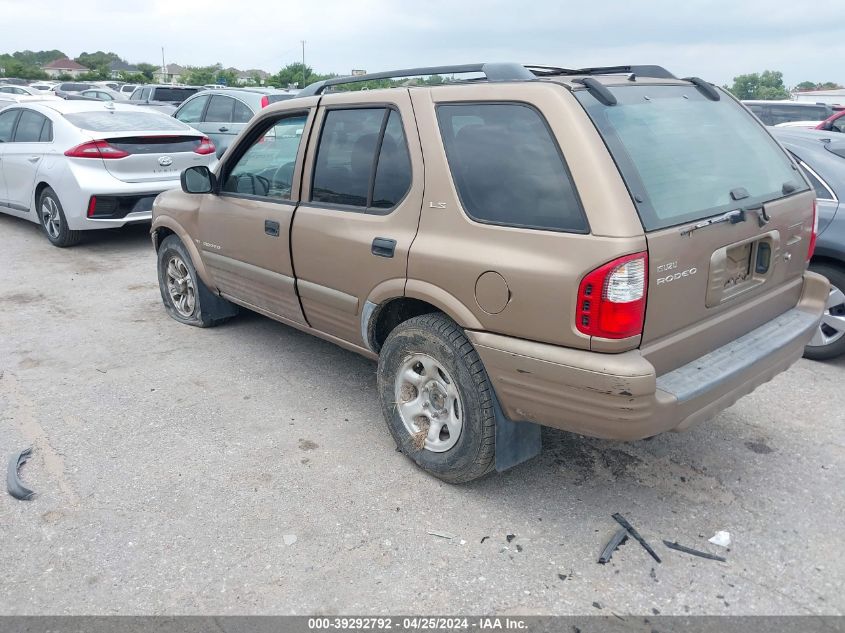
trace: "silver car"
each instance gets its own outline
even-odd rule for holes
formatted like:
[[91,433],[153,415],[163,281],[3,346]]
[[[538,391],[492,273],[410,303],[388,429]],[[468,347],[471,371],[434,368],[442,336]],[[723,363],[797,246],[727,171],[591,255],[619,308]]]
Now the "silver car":
[[47,238],[56,246],[63,247],[77,243],[85,230],[119,227],[129,223],[150,221],[153,199],[162,191],[178,187],[181,172],[188,167],[213,164],[216,150],[209,138],[171,117],[139,107],[108,102],[56,100],[19,103],[0,109],[0,212],[40,223]]

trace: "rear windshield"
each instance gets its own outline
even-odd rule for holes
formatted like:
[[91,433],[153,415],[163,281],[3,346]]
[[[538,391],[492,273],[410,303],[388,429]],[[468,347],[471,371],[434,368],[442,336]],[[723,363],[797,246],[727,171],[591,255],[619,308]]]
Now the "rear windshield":
[[95,132],[124,132],[135,131],[139,132],[154,131],[173,131],[184,132],[190,128],[174,118],[154,112],[144,112],[139,108],[137,112],[133,111],[109,111],[105,110],[74,113],[65,114],[65,118],[76,127]]
[[[585,90],[575,94],[597,127],[615,160],[630,191],[645,229],[654,230],[712,216],[742,206],[757,205],[783,196],[784,185],[788,184],[797,192],[809,187],[780,147],[748,112],[724,94],[719,101],[711,101],[693,86],[650,86],[610,87],[619,103],[606,107]],[[731,191],[745,189],[749,195],[738,203],[731,198]]]
[[198,92],[198,88],[156,88],[153,94],[153,100],[177,103],[181,103],[189,97]]

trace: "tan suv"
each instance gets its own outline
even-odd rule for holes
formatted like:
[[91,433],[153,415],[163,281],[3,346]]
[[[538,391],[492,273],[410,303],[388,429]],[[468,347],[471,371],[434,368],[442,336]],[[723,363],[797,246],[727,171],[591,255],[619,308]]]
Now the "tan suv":
[[[244,307],[378,360],[378,388],[386,423],[400,449],[426,471],[449,482],[467,481],[520,462],[540,451],[539,424],[602,438],[631,440],[686,428],[719,412],[796,361],[815,331],[828,296],[828,280],[805,270],[814,244],[814,193],[789,157],[754,116],[724,91],[696,78],[681,80],[657,66],[580,69],[487,64],[419,69],[329,80],[306,88],[298,97],[264,109],[225,153],[214,173],[197,166],[183,173],[183,191],[164,192],[156,199],[152,229],[164,305],[175,320],[197,326],[216,325]],[[357,81],[477,72],[472,80],[361,91],[325,91],[328,87]]]

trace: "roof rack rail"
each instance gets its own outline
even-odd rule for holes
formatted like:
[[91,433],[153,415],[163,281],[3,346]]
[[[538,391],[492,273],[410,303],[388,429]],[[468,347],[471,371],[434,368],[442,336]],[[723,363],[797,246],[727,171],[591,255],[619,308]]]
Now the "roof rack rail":
[[327,88],[339,85],[377,80],[440,74],[453,74],[478,72],[483,73],[488,81],[520,81],[535,80],[537,76],[520,63],[483,63],[479,64],[470,64],[446,66],[425,67],[381,72],[362,75],[338,77],[328,79],[310,84],[296,95],[300,97],[319,95]]
[[656,65],[629,65],[598,67],[589,67],[577,69],[563,68],[538,65],[526,65],[526,68],[538,76],[573,75],[596,75],[619,74],[633,74],[639,76],[654,78],[671,79],[676,79],[677,77],[663,67]]

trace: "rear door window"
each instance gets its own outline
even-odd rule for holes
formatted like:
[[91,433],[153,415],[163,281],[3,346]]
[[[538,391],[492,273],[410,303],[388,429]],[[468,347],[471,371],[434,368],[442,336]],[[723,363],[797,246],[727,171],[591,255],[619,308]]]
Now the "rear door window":
[[404,196],[410,188],[412,175],[411,166],[406,140],[400,116],[397,111],[391,110],[384,133],[378,160],[374,183],[371,206],[378,209],[388,209],[394,207]]
[[212,96],[204,118],[205,122],[223,123],[232,122],[234,100],[229,97],[216,95]]
[[23,143],[26,142],[39,142],[42,129],[46,121],[46,117],[34,111],[24,110],[21,114],[15,133],[14,141]]
[[515,103],[443,104],[437,107],[437,116],[452,176],[464,209],[469,216],[479,222],[507,226],[583,233],[588,230],[586,219],[565,162],[546,122],[536,110],[528,105]]
[[617,164],[630,191],[645,229],[651,231],[715,215],[741,206],[730,195],[733,190],[744,188],[750,196],[742,200],[742,206],[760,204],[782,197],[785,190],[806,191],[807,185],[798,175],[785,152],[751,116],[731,99],[724,97],[717,101],[709,100],[693,86],[626,86],[609,88],[618,101],[616,105],[606,106],[585,90],[576,91],[576,96],[597,127]]
[[242,102],[236,99],[233,99],[234,103],[234,108],[232,120],[235,123],[244,123],[249,122],[253,115],[253,111]]

